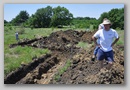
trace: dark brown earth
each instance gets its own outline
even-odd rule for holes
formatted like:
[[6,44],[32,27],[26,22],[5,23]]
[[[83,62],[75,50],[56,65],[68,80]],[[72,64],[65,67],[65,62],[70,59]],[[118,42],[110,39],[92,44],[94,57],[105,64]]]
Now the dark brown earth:
[[[53,32],[50,36],[46,37],[35,38],[31,40],[25,40],[15,44],[12,44],[8,47],[13,48],[17,46],[28,46],[36,48],[40,48],[42,49],[47,48],[52,51],[51,52],[50,54],[47,54],[37,58],[32,57],[32,62],[28,63],[27,65],[25,64],[21,64],[21,66],[17,70],[13,71],[6,76],[4,80],[5,85],[6,84],[124,84],[124,46],[116,45],[113,47],[114,51],[114,54],[115,62],[112,68],[109,70],[104,69],[100,70],[100,65],[98,61],[91,61],[91,57],[94,49],[91,38],[92,36],[95,32],[78,31],[70,30],[66,30],[68,31],[63,31]],[[87,42],[89,47],[85,49],[77,46],[78,42],[81,42],[79,41]],[[65,70],[62,74],[58,74],[60,73],[59,71],[64,68],[68,60],[70,60],[70,67],[69,65],[66,71]],[[57,74],[60,77],[56,79]]]

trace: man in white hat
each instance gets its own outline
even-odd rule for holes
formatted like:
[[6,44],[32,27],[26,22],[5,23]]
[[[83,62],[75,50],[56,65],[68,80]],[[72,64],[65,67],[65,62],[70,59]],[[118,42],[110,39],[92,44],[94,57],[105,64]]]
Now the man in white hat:
[[[103,29],[104,29],[104,27],[103,22],[100,24],[99,23],[98,30]],[[104,18],[103,21],[104,21],[108,19],[106,18]]]
[[[91,60],[94,61],[95,61],[95,57],[96,58],[99,47],[97,45],[94,50],[93,55]],[[103,22],[100,24],[99,23],[98,30],[104,29],[104,27]],[[99,44],[99,42],[100,38],[97,39],[97,44]],[[104,21],[108,19],[106,18],[104,18],[103,21]]]
[[110,69],[113,64],[114,60],[113,55],[113,48],[112,47],[119,39],[118,32],[117,34],[116,30],[110,28],[111,24],[110,20],[105,20],[103,21],[104,29],[100,30],[97,31],[92,37],[92,38],[96,46],[97,44],[96,40],[99,38],[100,38],[99,44],[97,45],[101,48],[98,50],[97,59],[98,60],[101,62],[101,68],[103,68],[103,60],[105,59],[108,63],[107,67],[105,68]]

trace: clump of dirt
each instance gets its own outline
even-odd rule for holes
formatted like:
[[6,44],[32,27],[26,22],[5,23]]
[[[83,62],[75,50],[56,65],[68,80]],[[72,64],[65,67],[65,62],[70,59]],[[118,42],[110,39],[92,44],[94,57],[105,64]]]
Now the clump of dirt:
[[[31,40],[27,40],[13,44],[12,44],[8,47],[13,48],[20,45],[21,46],[30,46],[35,48],[39,48],[44,49],[42,48],[47,48],[52,51],[51,52],[51,53],[38,58],[34,58],[31,62],[26,65],[21,65],[21,67],[14,71],[13,71],[5,77],[4,82],[6,84],[123,84],[124,82],[124,54],[123,56],[124,50],[124,46],[117,45],[113,47],[114,49],[115,62],[112,68],[113,69],[108,70],[104,69],[100,69],[100,65],[98,61],[91,61],[91,57],[94,49],[91,38],[92,36],[95,32],[78,31],[72,30],[68,30],[66,31],[61,31],[53,32],[50,36],[46,37],[35,38]],[[80,47],[77,47],[77,44],[81,41],[86,42],[90,44],[88,48],[84,49]],[[68,66],[66,70],[62,73],[61,74],[58,79],[55,78],[61,69],[64,68],[67,63],[68,60],[70,60],[70,66]],[[104,65],[108,65],[105,62]]]

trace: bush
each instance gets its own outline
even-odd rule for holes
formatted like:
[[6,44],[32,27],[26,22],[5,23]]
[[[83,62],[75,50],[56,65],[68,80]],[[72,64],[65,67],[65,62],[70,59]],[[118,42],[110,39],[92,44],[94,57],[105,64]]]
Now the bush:
[[121,30],[121,28],[117,27],[116,30]]
[[24,34],[25,32],[25,30],[23,26],[20,26],[19,30],[18,31],[19,34]]
[[58,25],[57,28],[63,28],[63,26],[62,25]]

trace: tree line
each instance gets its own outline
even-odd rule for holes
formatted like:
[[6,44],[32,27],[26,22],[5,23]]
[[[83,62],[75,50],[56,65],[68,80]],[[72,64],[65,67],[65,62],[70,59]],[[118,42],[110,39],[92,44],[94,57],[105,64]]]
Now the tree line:
[[68,9],[64,7],[58,6],[54,8],[50,7],[52,6],[46,6],[48,7],[38,9],[35,13],[30,16],[29,15],[27,11],[20,11],[20,13],[14,18],[10,21],[9,22],[5,20],[4,21],[4,25],[7,25],[18,26],[22,25],[26,27],[37,28],[44,28],[57,27],[70,26],[74,26],[76,28],[88,28],[97,29],[99,24],[102,23],[103,18],[107,18],[111,20],[112,24],[112,28],[117,29],[125,30],[124,29],[124,8],[118,9],[112,9],[108,12],[103,12],[98,19],[94,18],[86,17],[73,17],[73,15]]

